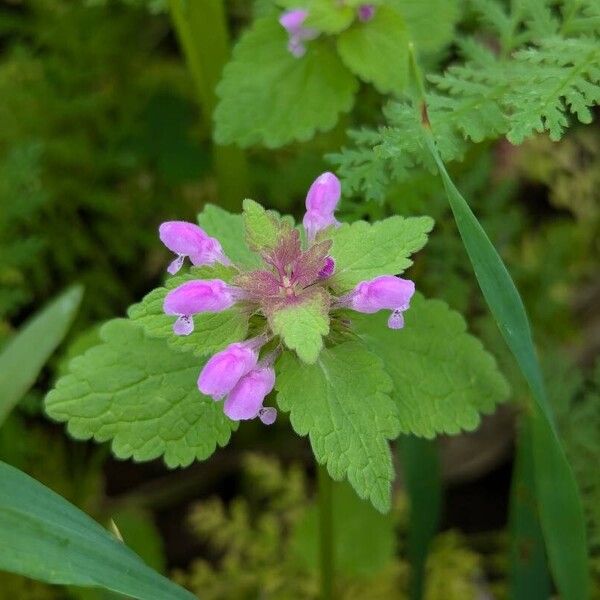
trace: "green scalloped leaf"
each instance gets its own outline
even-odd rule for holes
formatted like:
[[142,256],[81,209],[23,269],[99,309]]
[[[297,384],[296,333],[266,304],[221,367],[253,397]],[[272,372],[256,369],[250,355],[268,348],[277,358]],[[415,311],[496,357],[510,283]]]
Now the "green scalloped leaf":
[[328,301],[325,295],[320,293],[315,293],[309,296],[299,299],[299,303],[277,307],[270,316],[270,322],[273,332],[281,337],[285,345],[290,349],[295,351],[300,359],[306,363],[311,364],[315,363],[323,346],[323,337],[329,333]]
[[229,344],[245,339],[248,329],[249,316],[240,306],[236,305],[227,310],[216,313],[201,313],[193,316],[194,330],[189,336],[174,335],[173,328],[175,317],[165,314],[163,310],[164,299],[169,291],[189,280],[218,278],[229,282],[237,272],[233,269],[219,265],[209,267],[191,268],[189,273],[168,279],[165,286],[153,290],[144,297],[141,302],[133,305],[128,309],[128,316],[137,325],[143,328],[146,335],[150,338],[164,338],[173,350],[192,353],[197,356],[206,356],[219,351]]
[[94,439],[100,443],[112,439],[112,449],[116,457],[123,459],[132,458],[137,461],[147,461],[163,456],[168,467],[187,466],[195,460],[203,460],[209,457],[217,447],[226,445],[237,425],[223,414],[222,405],[201,394],[197,387],[197,377],[204,363],[191,354],[182,354],[171,350],[165,341],[147,338],[143,330],[126,319],[116,319],[105,324],[100,333],[103,343],[90,349],[83,355],[71,361],[68,374],[60,378],[55,387],[45,398],[46,411],[53,420],[67,423],[68,432],[77,439]]
[[259,251],[272,249],[277,246],[282,234],[283,221],[279,214],[274,211],[266,210],[263,206],[251,199],[245,199],[243,202],[243,215],[245,238],[249,247],[255,251]]
[[376,9],[374,17],[366,22],[357,21],[353,26],[340,34],[337,40],[337,48],[341,58],[346,66],[355,74],[364,81],[372,83],[381,93],[401,93],[406,87],[408,80],[408,35],[405,22],[400,13],[390,6],[381,6]]
[[243,218],[241,214],[232,214],[215,205],[207,204],[197,218],[199,224],[209,235],[218,239],[225,253],[233,263],[246,267],[255,268],[261,264],[260,257],[252,252],[245,243],[244,228]]
[[433,227],[434,221],[429,217],[408,217],[395,216],[372,224],[362,221],[357,221],[351,224],[345,224],[338,228],[329,230],[325,236],[333,241],[331,255],[335,260],[335,273],[331,280],[331,285],[341,292],[348,291],[361,281],[370,279],[380,275],[401,273],[412,264],[409,256],[423,247],[427,241],[427,235]]
[[303,26],[315,29],[322,33],[333,34],[339,33],[351,25],[356,16],[356,4],[354,0],[343,2],[337,2],[330,0],[302,0],[299,2],[295,0],[277,0],[277,4],[287,10],[304,9],[309,13]]
[[475,429],[480,424],[481,414],[492,413],[497,404],[506,400],[511,392],[508,383],[498,369],[495,359],[484,348],[478,339],[467,332],[466,324],[461,315],[440,300],[427,300],[417,293],[411,303],[411,307],[405,314],[405,326],[401,331],[387,328],[388,315],[383,312],[373,315],[353,315],[352,320],[360,338],[384,361],[385,368],[394,382],[393,398],[398,406],[401,431],[432,439],[437,434],[454,434]]
[[406,23],[410,37],[419,52],[431,52],[439,50],[452,41],[454,36],[454,27],[460,16],[461,10],[459,0],[418,0],[390,0],[390,4],[402,15]]
[[305,26],[327,34],[336,34],[344,30],[349,27],[356,17],[356,12],[354,8],[341,3],[331,2],[331,0],[308,0],[307,4],[308,16],[305,22]]
[[398,408],[389,395],[392,389],[392,383],[379,358],[370,352],[360,343],[350,342],[322,350],[315,365],[306,365],[289,352],[284,353],[277,364],[278,373],[276,382],[277,402],[282,411],[290,412],[291,425],[300,436],[308,435],[316,460],[325,465],[332,478],[339,481],[346,478],[361,498],[367,498],[381,512],[389,511],[391,501],[391,484],[394,472],[388,440],[394,439],[399,433]]
[[318,131],[327,131],[335,126],[340,114],[351,109],[358,84],[355,78],[342,63],[334,49],[324,40],[318,39],[307,42],[307,52],[302,58],[296,58],[287,49],[287,34],[276,18],[267,17],[256,21],[242,37],[234,49],[232,59],[226,66],[216,92],[220,100],[215,112],[215,140],[221,144],[236,143],[243,147],[260,144],[270,148],[280,147],[293,141],[307,141]]

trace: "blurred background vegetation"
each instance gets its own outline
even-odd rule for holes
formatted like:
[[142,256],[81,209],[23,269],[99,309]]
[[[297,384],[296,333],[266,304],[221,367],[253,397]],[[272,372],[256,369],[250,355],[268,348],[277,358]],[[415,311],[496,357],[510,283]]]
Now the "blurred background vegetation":
[[[286,436],[285,427],[267,432],[251,423],[208,463],[169,473],[159,461],[141,465],[113,461],[106,446],[70,442],[62,429],[45,420],[40,399],[71,356],[94,343],[99,323],[124,313],[126,307],[161,282],[167,257],[157,240],[157,224],[170,217],[192,220],[206,202],[220,203],[216,173],[219,151],[211,142],[210,117],[197,101],[195,86],[180,51],[164,1],[5,0],[0,3],[0,348],[29,316],[70,283],[83,282],[86,296],[69,340],[44,371],[37,384],[0,428],[0,459],[21,468],[106,524],[112,518],[125,540],[149,562],[206,599],[247,598],[317,598],[312,462],[305,441]],[[600,222],[600,138],[597,125],[572,128],[560,143],[540,137],[517,148],[505,142],[473,145],[468,158],[452,173],[508,265],[524,297],[548,371],[560,428],[583,494],[589,527],[590,558],[598,591],[600,584],[600,367],[593,368],[600,344],[599,226]],[[506,598],[507,507],[512,455],[514,405],[486,419],[478,432],[440,441],[446,492],[442,526],[427,564],[426,599]],[[436,221],[435,233],[411,272],[425,293],[441,297],[464,314],[498,359],[513,383],[515,406],[526,406],[524,387],[482,302],[437,177],[417,170],[412,177],[391,189],[384,204],[366,203],[359,198],[344,200],[341,217],[349,220],[394,214],[430,214]],[[242,157],[248,164],[245,194],[281,210],[301,214],[306,187],[327,165],[322,156],[340,149],[349,125],[378,122],[383,97],[362,87],[355,109],[330,132],[276,151],[253,149]],[[390,518],[376,516],[340,486],[338,515],[358,512],[380,533],[374,547],[352,548],[351,538],[338,549],[341,598],[404,598],[408,593],[408,566],[405,547],[407,511],[399,480],[395,510]],[[100,598],[91,592],[54,588],[10,575],[0,575],[0,599]],[[228,28],[234,37],[267,2],[226,2]],[[441,65],[451,57],[452,48],[429,60]],[[470,27],[467,13],[459,26]]]

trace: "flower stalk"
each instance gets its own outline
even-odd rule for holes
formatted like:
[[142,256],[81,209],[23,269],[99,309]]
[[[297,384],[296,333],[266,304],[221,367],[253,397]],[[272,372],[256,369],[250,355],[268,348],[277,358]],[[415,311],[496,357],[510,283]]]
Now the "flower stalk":
[[317,465],[318,493],[319,515],[319,536],[320,546],[319,550],[320,562],[321,594],[321,600],[333,600],[334,584],[334,538],[332,485],[332,481],[325,465]]
[[[224,5],[223,0],[212,0],[208,2],[194,2],[183,0],[170,0],[169,5],[173,24],[197,91],[197,95],[208,131],[212,130],[212,115],[217,103],[215,88],[220,79],[222,70],[229,58],[229,37],[227,29]],[[213,160],[217,181],[220,205],[227,209],[235,211],[239,209],[240,199],[247,195],[250,188],[247,162],[244,152],[236,146],[225,146],[213,145]]]

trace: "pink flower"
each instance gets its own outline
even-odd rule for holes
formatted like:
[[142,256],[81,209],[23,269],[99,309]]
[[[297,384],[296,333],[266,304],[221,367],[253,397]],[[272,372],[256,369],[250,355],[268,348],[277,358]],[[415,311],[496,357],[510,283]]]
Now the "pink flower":
[[188,335],[194,330],[192,315],[203,312],[219,312],[232,306],[240,296],[239,291],[221,280],[215,279],[213,280],[194,280],[184,283],[168,293],[164,300],[163,309],[166,314],[178,316],[173,328],[174,333],[178,335]]
[[371,20],[374,16],[376,7],[371,4],[363,4],[358,7],[357,11],[358,13],[358,17],[361,22],[366,22]]
[[247,420],[259,417],[264,424],[272,424],[276,417],[276,410],[272,408],[263,408],[262,404],[265,398],[273,389],[275,382],[275,372],[272,366],[259,366],[241,378],[229,394],[224,405],[224,412],[231,420]]
[[414,282],[390,275],[384,275],[368,281],[360,282],[351,293],[339,299],[339,303],[359,312],[368,313],[374,313],[380,310],[391,310],[392,313],[388,321],[388,326],[393,329],[401,329],[404,325],[404,319],[402,313],[407,310],[415,290]]
[[256,367],[259,347],[266,340],[265,336],[240,343],[232,343],[222,351],[212,356],[201,371],[198,381],[198,388],[204,394],[211,397],[215,400],[219,400],[228,394],[233,389],[240,379]]
[[178,256],[167,269],[170,274],[176,274],[181,268],[186,257],[189,257],[193,265],[206,265],[218,262],[225,264],[230,264],[229,260],[225,255],[218,240],[209,236],[197,225],[182,221],[169,221],[161,224],[159,228],[159,236],[164,245]]
[[309,241],[314,240],[317,232],[327,227],[339,225],[334,213],[341,196],[341,185],[339,180],[333,173],[325,172],[314,181],[309,189],[306,199],[306,211],[303,222]]
[[283,13],[279,20],[279,22],[287,32],[289,37],[288,45],[288,49],[292,55],[298,58],[302,57],[306,52],[306,48],[304,42],[315,38],[320,34],[317,30],[310,28],[304,27],[304,22],[308,16],[308,11],[301,9],[292,9]]

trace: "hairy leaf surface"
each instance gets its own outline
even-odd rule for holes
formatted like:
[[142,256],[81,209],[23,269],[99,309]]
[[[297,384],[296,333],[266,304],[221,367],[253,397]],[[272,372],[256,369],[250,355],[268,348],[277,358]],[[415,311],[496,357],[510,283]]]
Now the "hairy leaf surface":
[[394,382],[393,398],[398,406],[401,431],[432,439],[438,434],[457,434],[463,430],[472,431],[480,424],[481,414],[492,413],[497,403],[507,400],[509,387],[491,355],[486,352],[479,340],[467,332],[465,320],[442,301],[425,299],[417,293],[411,303],[411,307],[405,314],[405,327],[401,330],[392,330],[387,327],[387,315],[382,312],[374,315],[360,315],[352,319],[360,336],[373,352],[383,359],[385,368]]
[[270,210],[266,210],[263,206],[251,199],[245,199],[243,203],[243,215],[245,238],[248,245],[254,252],[260,252],[268,250],[272,250],[278,246],[283,235],[294,227],[293,217],[287,216],[282,217],[276,211]]
[[111,440],[113,452],[118,458],[145,461],[162,456],[169,467],[186,466],[194,461],[208,458],[218,446],[226,445],[236,424],[224,415],[222,406],[199,392],[196,382],[203,363],[191,354],[184,354],[173,351],[164,340],[151,339],[145,336],[143,329],[124,319],[116,319],[105,324],[101,331],[102,344],[94,347],[70,363],[69,374],[60,378],[55,387],[46,397],[46,411],[56,421],[67,422],[69,432],[77,439],[94,439],[99,442]]
[[276,384],[278,405],[284,411],[289,411],[292,426],[299,435],[308,435],[317,462],[327,465],[328,472],[336,480],[347,479],[361,498],[368,498],[381,513],[389,510],[391,501],[391,483],[394,473],[388,441],[399,435],[398,409],[390,397],[392,382],[383,368],[381,360],[359,343],[350,342],[322,350],[315,365],[306,365],[290,353],[285,353],[278,362],[278,374]]
[[371,224],[361,220],[329,231],[326,237],[333,240],[331,255],[335,261],[335,272],[331,284],[341,291],[349,291],[360,281],[387,274],[400,274],[413,263],[408,257],[413,253],[421,249],[427,242],[427,235],[433,227],[433,220],[429,217],[413,217],[407,218],[396,216]]
[[127,312],[130,319],[143,328],[146,336],[150,338],[164,338],[169,346],[175,350],[192,353],[197,356],[205,356],[215,353],[231,343],[245,339],[248,328],[248,315],[237,305],[227,310],[216,313],[201,313],[194,316],[194,331],[188,336],[179,336],[174,334],[173,327],[176,317],[164,313],[163,308],[164,299],[169,291],[190,280],[219,278],[229,282],[235,273],[233,269],[218,265],[211,267],[192,268],[188,274],[168,279],[165,286],[153,290],[138,303],[131,306]]
[[283,305],[275,309],[270,319],[274,333],[281,336],[282,340],[289,349],[294,350],[302,361],[311,364],[315,363],[323,346],[323,337],[329,333],[328,301],[324,294],[315,293],[294,304]]
[[327,131],[335,125],[340,114],[349,111],[353,104],[358,82],[341,62],[334,49],[326,41],[319,39],[307,42],[307,53],[300,58],[294,57],[287,49],[287,34],[275,17],[256,20],[250,30],[245,33],[234,49],[233,58],[227,65],[217,91],[220,100],[215,113],[215,139],[219,144],[236,143],[243,147],[258,144],[273,148],[295,141],[307,141],[318,131]]
[[259,257],[250,251],[245,242],[243,218],[241,214],[232,214],[215,205],[208,204],[198,216],[198,224],[210,235],[218,239],[225,253],[232,262],[247,267],[254,267],[260,264]]
[[337,42],[337,49],[342,59],[348,68],[363,80],[372,83],[381,93],[400,93],[405,88],[408,78],[408,36],[405,22],[400,13],[390,6],[381,6],[376,9],[374,17],[366,22],[357,21],[353,26],[339,35]]

